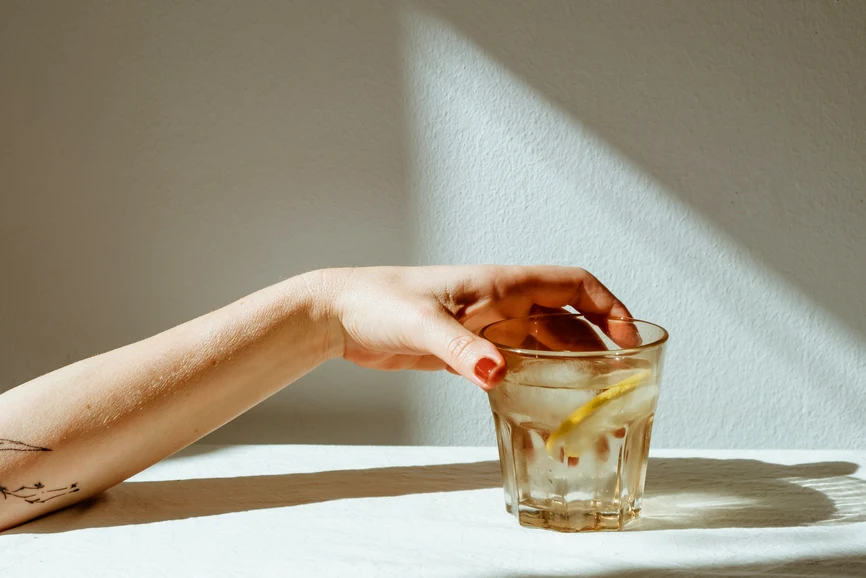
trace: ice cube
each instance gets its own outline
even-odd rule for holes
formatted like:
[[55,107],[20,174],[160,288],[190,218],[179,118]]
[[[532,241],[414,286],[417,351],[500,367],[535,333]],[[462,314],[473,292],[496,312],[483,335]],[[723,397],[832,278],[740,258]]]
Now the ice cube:
[[589,387],[590,380],[599,373],[594,361],[576,359],[562,360],[540,359],[529,359],[524,361],[519,365],[509,370],[508,380],[522,384],[552,388],[574,388]]
[[507,416],[510,421],[519,424],[533,424],[526,426],[536,430],[551,432],[577,408],[591,400],[595,393],[594,390],[575,388],[555,388],[528,386],[510,382],[506,382],[491,392],[491,398],[495,400],[497,411]]

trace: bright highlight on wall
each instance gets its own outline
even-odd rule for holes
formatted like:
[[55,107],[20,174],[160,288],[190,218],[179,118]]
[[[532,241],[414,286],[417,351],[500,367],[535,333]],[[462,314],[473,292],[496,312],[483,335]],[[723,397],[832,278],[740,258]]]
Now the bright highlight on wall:
[[[656,447],[858,447],[866,434],[866,344],[857,333],[798,289],[625,156],[583,126],[445,21],[417,9],[405,13],[405,65],[414,227],[417,232],[415,256],[422,263],[519,262],[580,265],[595,273],[626,301],[636,316],[663,324],[672,334],[655,434]],[[493,433],[485,396],[448,375],[417,376],[412,421],[415,439],[459,444],[492,443]]]

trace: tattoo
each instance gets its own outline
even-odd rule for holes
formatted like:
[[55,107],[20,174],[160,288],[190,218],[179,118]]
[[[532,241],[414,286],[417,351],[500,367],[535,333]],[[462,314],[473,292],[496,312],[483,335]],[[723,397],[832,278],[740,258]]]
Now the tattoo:
[[68,487],[53,489],[46,489],[43,484],[37,482],[32,486],[23,486],[15,490],[10,490],[0,485],[0,494],[4,499],[15,498],[19,498],[30,504],[44,503],[55,498],[80,491],[76,482]]
[[4,439],[0,438],[0,451],[36,452],[45,451],[51,451],[50,449],[8,439]]
[[[59,497],[74,493],[79,491],[78,484],[74,483],[69,486],[60,488],[48,489],[40,482],[36,482],[31,486],[22,486],[14,490],[5,487],[0,484],[0,493],[4,500],[12,498],[18,498],[30,504],[39,504],[44,503]],[[48,448],[33,445],[9,439],[0,438],[0,451],[33,452],[38,452],[53,451]]]

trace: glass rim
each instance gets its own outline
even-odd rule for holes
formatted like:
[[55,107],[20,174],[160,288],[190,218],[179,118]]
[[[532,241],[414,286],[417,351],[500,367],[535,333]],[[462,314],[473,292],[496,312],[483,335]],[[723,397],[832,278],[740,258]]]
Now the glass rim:
[[543,313],[513,318],[499,320],[485,326],[478,332],[479,336],[493,343],[499,350],[520,355],[533,357],[566,358],[615,357],[633,355],[662,345],[668,341],[669,334],[666,329],[655,323],[632,317],[609,316],[604,319],[644,324],[654,327],[661,331],[662,335],[649,343],[644,343],[635,347],[618,349],[587,351],[548,351],[528,349],[513,347],[498,343],[486,335],[488,331],[498,325],[510,322],[542,318],[565,317],[581,318],[592,323],[584,314],[564,311],[563,313]]

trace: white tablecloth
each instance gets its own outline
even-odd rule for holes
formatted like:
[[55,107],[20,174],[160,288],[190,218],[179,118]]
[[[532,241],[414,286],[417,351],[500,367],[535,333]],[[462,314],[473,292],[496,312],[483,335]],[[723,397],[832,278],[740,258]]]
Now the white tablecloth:
[[198,445],[168,459],[96,499],[0,534],[0,575],[4,578],[95,576],[477,576],[481,577],[602,576],[646,577],[679,576],[866,576],[866,452],[655,451],[651,460],[643,518],[627,532],[568,534],[522,528],[504,509],[495,448],[340,447],[318,446],[214,446]]

